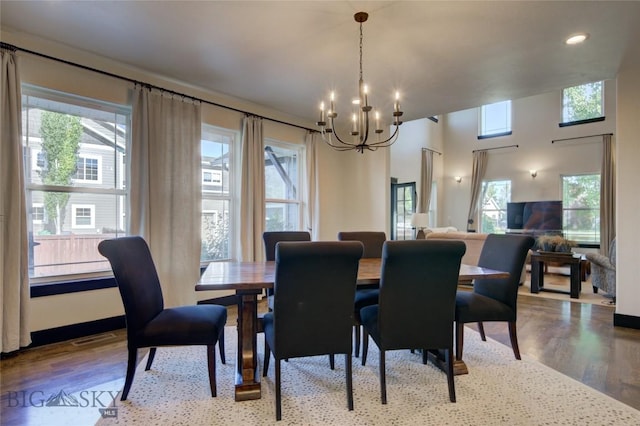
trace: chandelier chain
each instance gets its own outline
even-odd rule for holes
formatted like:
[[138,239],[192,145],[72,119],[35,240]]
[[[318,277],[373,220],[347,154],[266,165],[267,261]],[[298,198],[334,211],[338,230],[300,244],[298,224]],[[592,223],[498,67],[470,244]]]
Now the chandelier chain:
[[359,61],[359,80],[362,81],[363,79],[363,30],[363,26],[361,21],[360,26],[360,33],[359,54],[360,54]]

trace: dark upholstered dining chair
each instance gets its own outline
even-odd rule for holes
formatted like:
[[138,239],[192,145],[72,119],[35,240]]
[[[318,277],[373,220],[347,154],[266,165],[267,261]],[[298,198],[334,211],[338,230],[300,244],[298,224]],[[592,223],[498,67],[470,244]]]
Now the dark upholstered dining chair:
[[215,344],[219,346],[221,362],[225,364],[224,343],[224,328],[227,317],[226,307],[209,304],[164,308],[163,296],[157,272],[148,246],[144,239],[138,236],[132,236],[102,241],[98,246],[99,252],[109,260],[117,283],[124,307],[127,332],[128,360],[126,376],[121,400],[126,400],[133,380],[137,364],[137,353],[139,348],[150,348],[145,370],[150,369],[156,353],[156,348],[160,346],[205,345],[207,349],[208,370],[212,397],[216,397]]
[[[305,231],[267,231],[263,233],[263,240],[265,252],[265,261],[275,261],[276,244],[281,241],[311,241],[311,236],[309,232]],[[273,289],[267,289],[268,305],[269,309],[271,310],[273,306]]]
[[464,323],[477,322],[480,335],[483,341],[486,341],[483,322],[494,321],[507,322],[512,348],[516,359],[521,359],[518,345],[516,329],[517,311],[517,299],[520,276],[529,250],[533,246],[535,241],[532,237],[524,235],[509,235],[488,234],[480,255],[478,266],[503,271],[509,271],[510,277],[501,279],[478,279],[474,281],[472,291],[458,291],[456,298],[456,358],[462,360],[464,336]]
[[362,308],[360,315],[364,329],[363,342],[362,364],[365,365],[368,351],[368,336],[372,337],[379,349],[379,360],[381,400],[382,404],[387,404],[385,352],[391,350],[420,348],[423,352],[423,363],[427,363],[427,350],[444,350],[447,366],[447,378],[450,402],[456,402],[455,394],[453,362],[455,300],[461,260],[467,248],[463,241],[425,240],[405,240],[403,241],[386,241],[383,251],[379,300],[378,304]]
[[353,323],[353,305],[359,262],[363,252],[362,245],[356,242],[278,242],[276,252],[276,263],[274,287],[274,310],[265,314],[263,318],[265,341],[263,376],[267,376],[270,354],[274,354],[275,368],[276,419],[281,420],[281,360],[294,358],[330,354],[345,354],[345,362],[348,409],[353,410],[351,351],[351,331]]
[[[355,231],[351,232],[338,232],[338,240],[343,241],[358,241],[362,242],[364,249],[363,258],[380,258],[382,255],[382,249],[386,239],[386,235],[384,232],[370,231]],[[355,334],[354,339],[354,354],[357,358],[360,352],[361,330],[360,309],[366,306],[377,304],[379,292],[377,288],[373,287],[361,287],[357,289],[354,301],[354,330]]]

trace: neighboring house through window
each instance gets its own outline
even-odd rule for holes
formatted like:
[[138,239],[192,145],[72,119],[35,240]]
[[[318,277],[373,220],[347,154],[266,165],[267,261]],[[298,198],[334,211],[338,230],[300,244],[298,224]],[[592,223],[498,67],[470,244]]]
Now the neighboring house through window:
[[101,240],[125,235],[124,222],[128,193],[126,187],[126,161],[129,141],[131,112],[129,107],[36,87],[24,84],[22,92],[22,113],[25,174],[27,204],[32,206],[28,216],[29,246],[29,272],[31,284],[35,285],[74,280],[84,277],[107,276],[111,270],[108,261],[97,252],[97,245]]
[[483,181],[482,186],[482,196],[480,200],[479,212],[480,218],[480,228],[479,232],[486,233],[505,233],[507,228],[507,203],[511,201],[511,180],[497,180],[495,181]]
[[234,180],[235,165],[234,160],[236,133],[231,131],[204,124],[202,128],[201,153],[202,169],[202,212],[201,263],[213,261],[232,259],[233,248],[234,222],[233,218]]
[[301,178],[300,162],[302,158],[302,148],[296,145],[266,139],[264,156],[265,172],[265,231],[296,231],[302,229],[302,206],[300,186]]
[[478,139],[482,139],[494,137],[510,135],[512,134],[511,122],[511,101],[508,100],[491,104],[481,106],[479,110],[479,134]]

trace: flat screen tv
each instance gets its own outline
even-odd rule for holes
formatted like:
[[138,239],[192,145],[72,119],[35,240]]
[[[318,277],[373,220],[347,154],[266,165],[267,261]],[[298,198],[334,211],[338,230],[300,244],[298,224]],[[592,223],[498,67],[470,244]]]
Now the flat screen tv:
[[537,231],[562,231],[562,201],[536,201],[534,202],[516,202],[507,204],[507,228],[514,230]]

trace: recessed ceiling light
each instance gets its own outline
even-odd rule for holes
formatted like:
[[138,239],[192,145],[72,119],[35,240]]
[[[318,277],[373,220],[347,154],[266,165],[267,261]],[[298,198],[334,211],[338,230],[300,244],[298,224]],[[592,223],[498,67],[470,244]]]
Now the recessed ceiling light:
[[566,44],[571,45],[578,44],[584,42],[589,36],[589,35],[585,33],[582,33],[571,36],[565,42]]

